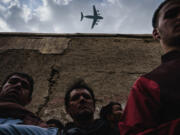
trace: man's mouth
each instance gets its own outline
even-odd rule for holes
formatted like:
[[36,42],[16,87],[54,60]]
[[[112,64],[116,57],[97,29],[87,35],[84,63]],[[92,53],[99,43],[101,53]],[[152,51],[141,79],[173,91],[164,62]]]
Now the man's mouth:
[[81,109],[85,109],[89,108],[88,105],[80,105],[79,108]]
[[15,89],[11,89],[7,91],[7,94],[10,94],[13,95],[11,94],[15,95],[19,95],[19,92]]

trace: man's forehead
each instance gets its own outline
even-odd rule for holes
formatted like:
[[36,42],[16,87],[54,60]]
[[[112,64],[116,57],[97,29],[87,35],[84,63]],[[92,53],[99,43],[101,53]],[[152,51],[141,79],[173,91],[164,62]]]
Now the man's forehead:
[[122,109],[120,105],[116,104],[115,104],[111,107],[114,109],[115,108]]
[[28,79],[19,75],[12,75],[11,78],[10,76],[8,80],[14,79],[18,79],[26,82],[29,83]]
[[76,88],[78,89],[73,89],[70,94],[70,98],[71,97],[76,94],[86,93],[90,95],[91,95],[89,91],[85,88]]

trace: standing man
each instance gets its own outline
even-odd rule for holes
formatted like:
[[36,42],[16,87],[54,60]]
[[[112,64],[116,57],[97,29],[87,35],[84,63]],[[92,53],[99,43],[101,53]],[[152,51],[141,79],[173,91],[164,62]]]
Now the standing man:
[[122,117],[123,121],[119,123],[120,134],[123,135],[180,135],[180,73],[180,0],[165,0],[158,8],[155,12],[153,18],[152,22],[153,28],[153,37],[160,42],[161,46],[165,53],[162,57],[162,64],[151,72],[146,74],[142,76],[135,82],[129,95],[128,101]]
[[94,119],[95,105],[95,97],[93,92],[91,88],[86,85],[83,80],[80,80],[71,87],[68,90],[65,95],[65,107],[68,114],[72,117],[73,120],[74,121],[66,124],[64,129],[62,135],[110,135],[109,132],[108,127],[104,121],[100,120],[96,120]]
[[3,83],[0,92],[0,135],[25,135],[23,134],[30,135],[49,135],[47,134],[55,135],[58,133],[57,129],[50,129],[46,127],[48,127],[40,118],[36,116],[31,112],[24,108],[24,106],[25,106],[31,102],[33,89],[34,82],[32,78],[28,75],[24,73],[13,73],[8,76],[7,77]]

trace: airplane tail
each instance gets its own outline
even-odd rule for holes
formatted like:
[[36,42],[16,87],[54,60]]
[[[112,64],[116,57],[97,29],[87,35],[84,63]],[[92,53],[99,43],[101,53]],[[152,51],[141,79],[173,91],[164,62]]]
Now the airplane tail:
[[84,16],[83,15],[82,11],[81,13],[81,21],[82,21]]

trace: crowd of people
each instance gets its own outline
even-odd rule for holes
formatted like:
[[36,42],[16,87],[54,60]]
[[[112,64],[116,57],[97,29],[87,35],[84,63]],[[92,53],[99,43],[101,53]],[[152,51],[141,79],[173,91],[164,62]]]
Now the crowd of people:
[[122,110],[120,103],[112,102],[106,106],[103,107],[100,113],[100,119],[94,119],[94,115],[96,102],[94,92],[83,80],[79,80],[70,87],[66,92],[64,100],[66,111],[72,118],[73,122],[66,123],[64,126],[59,120],[55,119],[51,119],[45,122],[38,117],[30,111],[24,108],[31,102],[33,90],[34,82],[32,77],[25,73],[13,73],[8,76],[2,84],[0,95],[0,135],[110,135],[113,133],[119,134],[118,127],[118,123],[120,119]]
[[94,119],[94,115],[96,104],[96,100],[93,89],[88,86],[83,80],[80,80],[68,88],[65,94],[64,102],[66,111],[71,117],[73,121],[69,122],[64,125],[57,119],[51,119],[45,122],[38,117],[33,113],[24,107],[31,102],[34,83],[32,77],[24,73],[13,73],[8,76],[2,84],[0,91],[0,135],[180,135],[180,108],[177,106],[180,106],[180,62],[180,0],[164,0],[159,6],[154,13],[152,21],[153,30],[152,34],[155,40],[159,41],[161,46],[164,51],[164,55],[162,57],[162,63],[152,71],[139,77],[135,82],[131,89],[125,109],[123,110],[120,103],[116,102],[112,102],[102,107],[98,119]]

